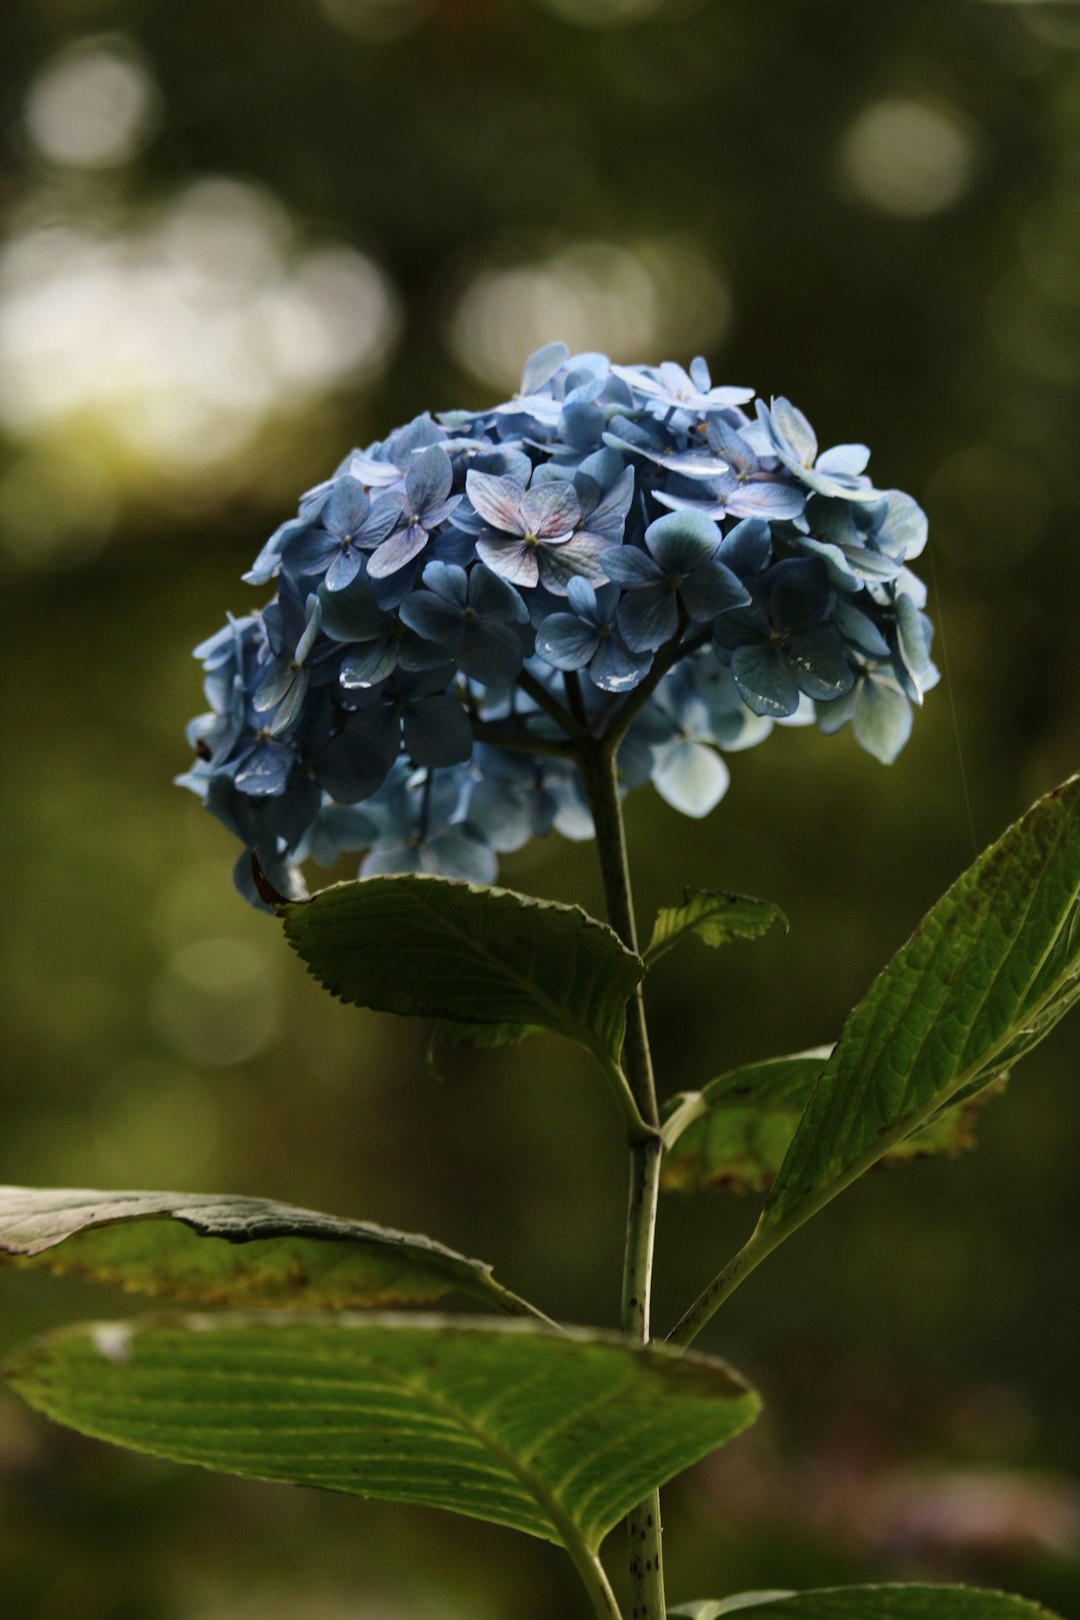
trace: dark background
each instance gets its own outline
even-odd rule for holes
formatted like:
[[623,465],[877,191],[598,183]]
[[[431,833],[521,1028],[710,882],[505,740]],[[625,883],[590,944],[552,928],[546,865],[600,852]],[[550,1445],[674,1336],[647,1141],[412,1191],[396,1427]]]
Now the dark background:
[[[253,599],[237,576],[298,494],[359,445],[418,412],[502,396],[529,350],[553,336],[643,362],[707,352],[716,379],[792,396],[828,442],[866,438],[877,483],[911,489],[930,511],[932,545],[923,561],[946,677],[891,770],[837,738],[786,729],[732,763],[731,793],[705,824],[686,822],[645,789],[627,807],[642,917],[693,883],[774,897],[792,931],[719,955],[692,949],[655,973],[650,1001],[664,1093],[696,1085],[734,1062],[833,1039],[850,1003],[972,853],[1076,765],[1080,311],[1080,10],[1069,4],[975,0],[444,0],[7,1],[0,101],[0,550],[5,607],[2,1180],[260,1193],[429,1233],[494,1262],[504,1280],[568,1319],[615,1322],[625,1176],[616,1115],[587,1061],[545,1040],[505,1054],[454,1055],[440,1084],[424,1071],[424,1031],[323,999],[269,921],[233,895],[230,838],[169,780],[187,764],[181,725],[201,704],[191,645]],[[866,1178],[750,1280],[704,1339],[761,1384],[770,1410],[759,1428],[667,1493],[671,1597],[771,1586],[927,1576],[1015,1586],[1072,1615],[1080,1602],[1080,1413],[1076,1401],[1080,1019],[1055,1032],[985,1115],[974,1156]],[[4,1603],[22,1620],[521,1620],[583,1612],[568,1565],[544,1545],[446,1516],[198,1475],[66,1436],[0,1395],[0,1534]],[[665,1205],[657,1315],[666,1327],[749,1229],[752,1200]],[[9,1271],[0,1280],[1,1346],[60,1320],[136,1308],[105,1293]],[[590,848],[553,839],[504,862],[509,885],[600,907]]]

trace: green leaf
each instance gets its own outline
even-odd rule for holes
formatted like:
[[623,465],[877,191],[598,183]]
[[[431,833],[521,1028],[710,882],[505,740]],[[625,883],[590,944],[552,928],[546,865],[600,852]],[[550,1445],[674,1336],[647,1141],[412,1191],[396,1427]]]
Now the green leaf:
[[[717,1078],[699,1092],[681,1093],[667,1103],[662,1131],[665,1145],[661,1184],[664,1190],[686,1193],[728,1190],[739,1192],[765,1190],[774,1180],[832,1049],[824,1047],[791,1056],[746,1065]],[[933,1155],[954,1156],[974,1145],[973,1124],[981,1105],[1004,1087],[1004,1078],[965,1101],[950,1106],[886,1153],[882,1162],[888,1164]]]
[[254,1478],[315,1486],[385,1500],[447,1508],[594,1553],[606,1533],[647,1493],[733,1437],[753,1420],[760,1404],[752,1391],[723,1362],[584,1330],[561,1333],[519,1322],[386,1315],[294,1318],[220,1315],[158,1321],[84,1325],[41,1339],[18,1353],[6,1376],[30,1405],[83,1433],[162,1457]]
[[259,1199],[241,1197],[0,1187],[0,1253],[17,1264],[119,1285],[127,1290],[207,1303],[307,1309],[430,1303],[458,1290],[515,1313],[532,1309],[492,1279],[489,1267],[428,1239]]
[[688,1345],[724,1300],[783,1240],[861,1175],[926,1128],[916,1152],[937,1132],[952,1131],[944,1112],[982,1093],[1043,1038],[1080,996],[1080,775],[1042,798],[973,864],[930,911],[848,1019],[798,1125],[753,1234],[680,1319],[669,1336],[670,1343]]
[[770,902],[730,893],[686,890],[682,906],[660,909],[650,942],[644,954],[645,965],[650,966],[687,937],[695,935],[708,946],[719,947],[737,939],[754,939],[763,935],[774,923],[779,922],[787,929],[787,920],[780,908]]
[[921,1585],[880,1585],[797,1592],[748,1592],[723,1600],[686,1604],[669,1610],[669,1620],[719,1620],[730,1614],[752,1611],[753,1620],[1055,1620],[1048,1610],[1028,1600],[995,1592],[958,1587]]
[[789,1232],[948,1104],[981,1088],[1039,1042],[1080,994],[1080,775],[1042,799],[970,867],[934,907],[849,1017],[780,1169],[758,1231],[763,1236]]
[[410,874],[365,879],[328,888],[309,900],[280,906],[287,938],[316,978],[342,1000],[396,1014],[431,1016],[457,1026],[482,1025],[492,1041],[516,1040],[537,1027],[569,1038],[591,1050],[606,1066],[617,1060],[624,1035],[626,1005],[644,971],[641,959],[624,947],[614,932],[576,907],[427,875]]

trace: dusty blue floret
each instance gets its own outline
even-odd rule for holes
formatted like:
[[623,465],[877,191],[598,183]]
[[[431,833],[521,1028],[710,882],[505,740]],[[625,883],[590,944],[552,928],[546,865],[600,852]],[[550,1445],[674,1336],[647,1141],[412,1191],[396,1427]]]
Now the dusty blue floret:
[[304,861],[332,867],[343,853],[364,852],[362,872],[420,870],[491,882],[497,857],[551,831],[588,838],[592,824],[554,703],[598,733],[636,705],[617,758],[625,787],[651,780],[667,802],[691,817],[709,813],[729,784],[725,755],[757,744],[777,721],[836,732],[850,721],[858,743],[890,762],[908,738],[913,712],[935,681],[925,587],[908,566],[926,544],[926,518],[911,496],[870,482],[866,446],[845,443],[823,452],[805,415],[784,398],[755,402],[752,389],[715,385],[705,364],[620,365],[552,342],[526,361],[516,395],[487,409],[424,414],[362,450],[351,450],[268,539],[244,580],[274,590],[271,600],[199,644],[208,710],[187,728],[196,762],[181,779],[244,845],[237,885],[257,903],[252,854],[272,891],[302,893]]

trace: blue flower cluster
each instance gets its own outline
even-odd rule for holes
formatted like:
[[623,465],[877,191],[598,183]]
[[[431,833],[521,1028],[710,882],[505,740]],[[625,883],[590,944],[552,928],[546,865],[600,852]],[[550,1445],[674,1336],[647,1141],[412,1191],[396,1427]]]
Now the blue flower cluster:
[[836,731],[851,719],[858,742],[883,761],[892,761],[910,734],[911,706],[935,680],[923,586],[906,565],[926,543],[926,518],[910,495],[871,486],[865,446],[845,444],[820,452],[811,424],[787,399],[755,402],[751,388],[713,386],[706,363],[624,366],[552,343],[526,361],[518,394],[493,408],[422,416],[344,462],[269,539],[245,580],[277,589],[263,610],[233,620],[198,648],[210,710],[188,728],[197,762],[182,779],[245,845],[236,881],[253,899],[251,851],[279,893],[302,893],[301,863],[334,864],[343,851],[366,850],[362,873],[421,870],[491,882],[497,857],[554,828],[573,838],[592,832],[567,732],[620,732],[619,771],[628,786],[650,779],[668,802],[692,817],[709,813],[728,785],[723,753],[758,743],[778,720]]

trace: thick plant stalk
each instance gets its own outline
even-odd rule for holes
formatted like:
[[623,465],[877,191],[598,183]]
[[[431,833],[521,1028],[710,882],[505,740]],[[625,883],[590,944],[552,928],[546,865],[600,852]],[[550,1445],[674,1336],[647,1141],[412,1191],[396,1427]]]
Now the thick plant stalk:
[[[654,1134],[630,1142],[630,1188],[623,1278],[622,1327],[627,1335],[649,1343],[651,1286],[661,1153],[658,1110],[641,985],[629,1005],[623,1066],[639,1111]],[[608,921],[626,946],[636,951],[638,947],[613,742],[603,739],[584,745],[579,757],[583,783],[593,817]],[[654,1491],[628,1518],[632,1595],[631,1620],[666,1620],[659,1493]]]

